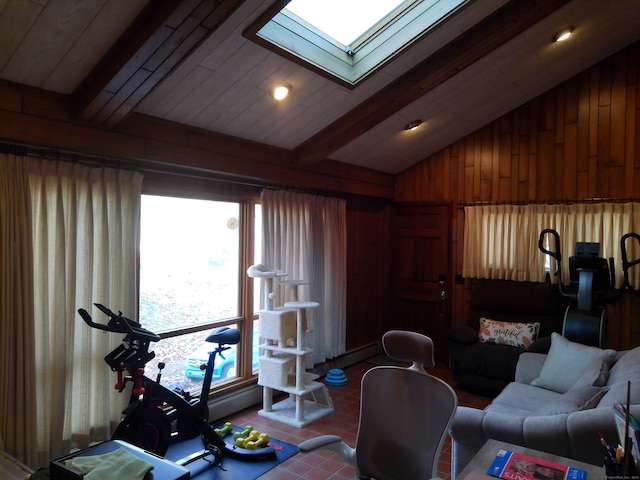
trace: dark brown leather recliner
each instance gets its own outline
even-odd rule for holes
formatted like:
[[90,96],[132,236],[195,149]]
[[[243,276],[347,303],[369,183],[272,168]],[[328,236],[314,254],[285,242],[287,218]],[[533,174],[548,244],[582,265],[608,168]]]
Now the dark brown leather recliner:
[[[549,283],[519,282],[506,280],[484,279],[471,279],[471,300],[466,325],[458,325],[448,331],[448,340],[452,378],[469,391],[494,398],[506,385],[514,380],[516,364],[521,353],[525,351],[540,353],[547,353],[550,346],[550,336],[552,332],[561,332],[565,308],[565,303],[556,286]],[[538,338],[528,349],[504,345],[479,342],[479,322],[481,317],[504,321],[527,323],[540,322]]]

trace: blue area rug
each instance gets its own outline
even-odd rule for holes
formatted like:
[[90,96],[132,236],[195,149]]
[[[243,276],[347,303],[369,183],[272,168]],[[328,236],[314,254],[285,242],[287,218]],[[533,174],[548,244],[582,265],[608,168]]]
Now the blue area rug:
[[[297,446],[271,438],[269,444],[276,451],[276,459],[264,461],[245,461],[233,458],[225,457],[222,464],[222,469],[214,466],[203,459],[198,460],[185,466],[191,471],[191,480],[230,480],[234,479],[253,480],[257,478],[294,455],[299,451]],[[165,456],[169,460],[176,461],[203,449],[203,442],[199,436],[170,446]],[[234,426],[233,431],[241,431],[238,427]]]

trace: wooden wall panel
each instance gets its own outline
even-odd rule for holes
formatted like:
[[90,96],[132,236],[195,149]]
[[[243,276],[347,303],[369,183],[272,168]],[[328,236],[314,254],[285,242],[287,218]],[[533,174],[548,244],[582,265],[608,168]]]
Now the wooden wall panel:
[[[475,202],[504,203],[574,201],[599,198],[609,199],[640,198],[640,59],[640,42],[623,50],[433,155],[399,175],[396,180],[396,202],[450,202],[455,206]],[[626,294],[622,301],[607,307],[610,325],[610,343],[613,348],[626,348],[640,344],[640,298]],[[452,258],[454,274],[462,272],[462,242],[464,214],[460,208],[454,210],[452,232]],[[467,286],[456,285],[453,290],[453,323],[463,323],[469,299]]]
[[390,324],[389,307],[389,267],[390,263],[389,220],[390,210],[386,201],[361,197],[347,200],[347,309],[346,350],[350,351],[372,343],[380,342],[382,336],[388,329]]

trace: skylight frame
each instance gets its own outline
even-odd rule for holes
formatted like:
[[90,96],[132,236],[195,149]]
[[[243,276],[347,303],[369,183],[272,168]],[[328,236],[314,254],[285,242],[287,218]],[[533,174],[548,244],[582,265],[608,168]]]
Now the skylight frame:
[[352,89],[379,69],[392,59],[468,4],[472,0],[408,0],[397,7],[371,28],[354,41],[352,45],[346,46],[320,31],[293,13],[284,8],[288,2],[282,0],[277,2],[244,32],[244,36],[305,67],[322,74],[348,88]]

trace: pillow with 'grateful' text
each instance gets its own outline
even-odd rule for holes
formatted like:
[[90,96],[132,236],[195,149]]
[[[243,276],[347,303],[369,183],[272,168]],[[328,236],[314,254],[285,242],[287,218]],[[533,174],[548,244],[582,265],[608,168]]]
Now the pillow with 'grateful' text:
[[485,343],[502,344],[522,348],[527,348],[536,340],[540,326],[540,322],[526,323],[500,321],[482,317],[480,320],[479,341]]

